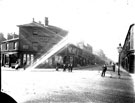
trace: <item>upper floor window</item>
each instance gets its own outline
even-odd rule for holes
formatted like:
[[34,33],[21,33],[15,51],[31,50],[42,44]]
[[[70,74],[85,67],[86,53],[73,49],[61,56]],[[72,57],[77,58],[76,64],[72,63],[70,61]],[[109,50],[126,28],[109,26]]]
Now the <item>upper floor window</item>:
[[34,29],[33,31],[33,35],[38,35],[38,33],[37,29]]
[[1,44],[1,50],[5,50],[6,48],[5,49],[6,45],[5,43],[3,44]]
[[2,51],[3,49],[3,47],[1,43],[0,48]]
[[9,48],[9,44],[7,42],[6,45],[5,50],[8,50]]
[[28,49],[30,47],[27,45],[23,45],[23,49]]
[[18,43],[17,42],[13,42],[13,49],[15,49],[16,51]]
[[39,43],[36,42],[32,43],[32,46],[35,51],[39,50],[38,49],[38,44]]

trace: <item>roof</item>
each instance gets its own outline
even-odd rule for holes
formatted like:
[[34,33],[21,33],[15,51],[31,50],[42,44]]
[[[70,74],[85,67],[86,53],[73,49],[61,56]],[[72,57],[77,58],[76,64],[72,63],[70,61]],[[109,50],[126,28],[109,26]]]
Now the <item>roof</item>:
[[49,32],[54,33],[52,34],[56,34],[62,37],[65,37],[66,36],[68,32],[67,31],[55,26],[50,25],[44,26],[45,25],[34,21],[31,23],[20,25],[16,25],[19,27],[37,27],[45,29]]
[[40,23],[38,23],[34,21],[34,22],[26,24],[20,25],[16,25],[19,27],[39,27],[44,28],[44,25]]
[[11,39],[7,39],[3,41],[2,42],[2,43],[7,42],[19,40],[19,38],[15,38]]
[[67,31],[55,26],[50,25],[49,24],[46,28],[54,32],[55,33],[60,35],[61,36],[65,37],[66,36],[68,32]]

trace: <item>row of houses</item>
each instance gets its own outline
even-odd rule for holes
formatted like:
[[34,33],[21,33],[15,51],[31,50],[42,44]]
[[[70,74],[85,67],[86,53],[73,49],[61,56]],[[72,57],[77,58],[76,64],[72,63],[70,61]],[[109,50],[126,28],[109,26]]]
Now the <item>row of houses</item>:
[[131,73],[135,73],[135,35],[134,37],[135,31],[135,24],[134,24],[130,25],[130,26],[125,39],[124,44],[122,48],[122,52],[120,54],[120,62],[123,68],[129,72]]
[[[49,21],[47,17],[45,19],[45,24],[40,23],[42,22],[37,22],[33,19],[34,20],[30,23],[21,25],[17,25],[19,28],[19,33],[18,37],[14,38],[11,38],[2,42],[1,45],[1,60],[2,66],[6,66],[13,67],[11,66],[19,62],[22,67],[23,67],[26,62],[26,65],[31,65],[39,58],[49,50],[61,40],[67,36],[68,35],[68,31],[61,28],[55,26],[49,25]],[[60,50],[54,55],[45,61],[43,62],[45,63],[40,64],[39,67],[52,67],[56,66],[56,63],[61,63],[59,64],[66,63],[73,63],[75,67],[76,66],[80,65],[81,66],[85,66],[90,64],[99,63],[99,64],[104,63],[104,60],[101,59],[97,56],[93,54],[92,53],[92,47],[89,45],[84,45],[83,41],[77,44],[79,45],[76,45],[69,43],[61,50]]]

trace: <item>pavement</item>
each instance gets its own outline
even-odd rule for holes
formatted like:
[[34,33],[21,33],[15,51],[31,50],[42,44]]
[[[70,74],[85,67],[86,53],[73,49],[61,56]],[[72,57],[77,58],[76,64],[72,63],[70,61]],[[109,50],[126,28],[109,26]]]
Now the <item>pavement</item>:
[[116,68],[116,72],[113,72],[111,68],[108,68],[108,70],[105,77],[101,77],[101,73],[102,67],[100,66],[96,66],[94,67],[88,67],[77,69],[77,68],[72,71],[74,72],[67,72],[69,71],[64,72],[61,68],[58,72],[54,69],[34,69],[30,71],[25,71],[22,69],[16,70],[9,68],[2,68],[2,91],[8,94],[12,97],[19,103],[135,103],[135,76],[134,74],[130,74],[121,68],[121,75],[120,79],[117,73],[117,69]]

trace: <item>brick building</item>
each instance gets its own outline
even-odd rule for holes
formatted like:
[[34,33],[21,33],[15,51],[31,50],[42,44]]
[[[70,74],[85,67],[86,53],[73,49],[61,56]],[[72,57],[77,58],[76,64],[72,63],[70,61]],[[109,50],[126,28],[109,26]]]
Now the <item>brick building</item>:
[[131,73],[135,73],[135,35],[134,37],[135,29],[135,24],[131,24],[133,25],[130,25],[127,35],[125,39],[124,44],[122,48],[123,48],[121,53],[120,54],[120,62],[124,69],[125,69],[129,72]]
[[66,36],[68,32],[67,31],[62,29],[58,27],[49,25],[48,18],[45,18],[45,25],[40,22],[37,22],[33,20],[31,23],[20,25],[18,25],[19,29],[19,37],[17,38],[13,38],[9,40],[3,41],[1,45],[1,52],[2,66],[6,65],[10,66],[9,67],[13,65],[17,62],[19,62],[22,67],[25,62],[26,62],[27,65],[29,65],[33,63],[35,59],[39,58],[39,57],[50,49],[53,45],[57,44],[60,40]]

